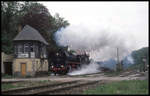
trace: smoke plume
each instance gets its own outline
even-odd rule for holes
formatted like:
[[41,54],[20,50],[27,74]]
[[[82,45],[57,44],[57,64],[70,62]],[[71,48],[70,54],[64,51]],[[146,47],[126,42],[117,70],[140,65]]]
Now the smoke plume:
[[57,32],[56,31],[55,37],[57,44],[61,46],[69,46],[70,49],[75,50],[79,50],[88,52],[90,54],[90,58],[94,59],[95,60],[106,60],[111,58],[116,59],[117,55],[117,47],[119,50],[119,58],[120,60],[124,58],[130,52],[133,47],[131,42],[131,40],[129,44],[128,39],[132,39],[125,34],[121,33],[117,30],[106,28],[101,28],[101,26],[98,28],[93,29],[88,27],[86,27],[82,25],[77,25],[79,26],[70,26],[64,29],[62,29]]
[[132,54],[130,54],[126,56],[123,60],[123,66],[125,69],[132,65],[133,63],[134,65],[134,57],[133,59]]
[[[62,29],[57,32],[56,31],[55,37],[57,44],[61,46],[69,46],[70,49],[75,50],[85,51],[89,54],[91,59],[92,59],[95,61],[102,61],[110,59],[112,59],[116,60],[117,58],[117,47],[119,50],[119,61],[120,61],[126,56],[127,56],[133,47],[131,42],[131,40],[129,44],[128,40],[131,39],[126,34],[120,33],[120,30],[118,30],[111,28],[107,28],[103,26],[96,27],[96,28],[80,25],[77,26],[73,25],[63,29]],[[72,72],[68,74],[70,75],[74,75],[96,73],[100,71],[99,69],[98,71],[99,65],[96,63],[93,62],[87,66],[82,66],[82,68]]]
[[132,64],[134,64],[134,60],[132,56],[131,57],[131,53],[128,57],[127,55],[127,60]]
[[88,65],[83,65],[82,64],[81,69],[76,70],[69,73],[67,74],[70,75],[77,75],[90,74],[100,72],[99,67],[99,66],[96,62],[92,62],[87,66]]

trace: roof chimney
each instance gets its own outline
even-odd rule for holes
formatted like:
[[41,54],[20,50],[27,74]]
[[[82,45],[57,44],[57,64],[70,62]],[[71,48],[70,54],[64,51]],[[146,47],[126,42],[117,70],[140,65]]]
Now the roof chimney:
[[20,24],[18,27],[18,33],[21,32],[22,28],[22,26]]

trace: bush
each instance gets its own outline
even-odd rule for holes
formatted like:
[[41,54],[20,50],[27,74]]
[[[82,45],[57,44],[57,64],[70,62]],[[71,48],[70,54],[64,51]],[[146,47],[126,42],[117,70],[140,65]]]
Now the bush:
[[2,73],[2,78],[13,78],[14,76],[13,75],[3,74]]

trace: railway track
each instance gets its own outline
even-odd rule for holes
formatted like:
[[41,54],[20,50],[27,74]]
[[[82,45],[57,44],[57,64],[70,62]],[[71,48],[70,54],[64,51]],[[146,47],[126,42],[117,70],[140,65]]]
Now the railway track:
[[15,89],[10,90],[2,91],[2,94],[11,95],[30,95],[39,94],[37,95],[44,94],[50,94],[60,92],[64,90],[68,90],[72,88],[78,87],[86,85],[94,84],[98,82],[99,81],[80,81],[79,80],[75,81],[63,82],[55,84],[50,84],[38,86],[32,87],[23,88]]
[[[44,93],[39,93],[41,94],[45,94],[45,95],[49,94],[50,95],[54,93],[55,94],[59,94],[57,93],[62,92],[70,90],[74,88],[80,87],[79,88],[82,86],[83,86],[87,85],[85,86],[93,84],[98,83],[98,81],[81,81],[76,83],[68,85],[67,85],[57,88],[55,88]],[[64,93],[63,92],[63,94],[64,94]]]
[[10,84],[15,83],[24,82],[26,81],[2,81],[3,84]]

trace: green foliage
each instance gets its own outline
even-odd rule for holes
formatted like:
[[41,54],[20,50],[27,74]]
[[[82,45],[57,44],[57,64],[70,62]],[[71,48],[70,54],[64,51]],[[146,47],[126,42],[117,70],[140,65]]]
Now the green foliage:
[[20,3],[16,1],[8,2],[6,2],[2,1],[1,4],[1,30],[2,34],[1,32],[2,36],[1,38],[2,42],[2,51],[8,54],[13,53],[13,40],[17,34],[18,32],[18,27],[20,23],[20,21],[19,23],[21,17],[26,13],[25,8],[25,6],[28,6],[28,2],[24,2]]
[[139,64],[144,63],[142,59],[144,58],[148,60],[145,61],[148,62],[149,61],[148,58],[149,60],[148,55],[148,47],[145,47],[138,50],[134,51],[133,51],[132,55],[134,59],[134,63],[137,64]]
[[4,74],[3,73],[2,78],[8,78],[6,79],[10,78],[14,78],[14,76],[6,74]]
[[17,88],[17,86],[15,86],[12,84],[2,84],[1,88],[3,89],[1,90],[6,90],[14,88]]
[[24,77],[26,78],[32,78],[32,76],[31,75],[27,75],[27,76]]
[[145,48],[142,48],[138,50],[132,52],[132,56],[134,60],[134,64],[129,67],[128,69],[136,69],[143,70],[143,69],[145,65],[145,61],[144,63],[143,59],[146,59],[146,64],[149,64],[149,58],[148,47],[143,47]]
[[68,21],[64,20],[64,18],[60,17],[58,13],[56,13],[54,17],[50,14],[48,9],[43,5],[39,3],[33,3],[28,6],[28,8],[30,8],[26,14],[21,18],[21,24],[22,26],[29,25],[38,30],[40,33],[45,39],[49,44],[48,49],[49,52],[57,50],[57,48],[59,48],[59,45],[58,47],[56,43],[55,41],[54,34],[63,27],[65,28],[65,27],[69,25]]
[[104,74],[110,77],[116,76],[120,75],[123,71],[112,71],[110,72],[104,72]]
[[48,83],[52,81],[49,80],[43,80],[39,81],[39,83]]
[[87,90],[83,93],[86,94],[127,94],[125,95],[130,94],[148,94],[148,80],[128,80],[130,81],[125,80],[123,81],[115,82],[101,85],[94,89]]
[[28,24],[29,25],[38,30],[41,34],[46,40],[49,44],[48,49],[48,51],[52,51],[57,49],[58,47],[54,39],[54,36],[55,32],[63,27],[67,27],[69,24],[67,20],[64,20],[64,18],[60,17],[58,13],[54,16],[54,17],[50,15],[49,10],[43,5],[39,3],[35,2],[26,2],[28,1],[20,2],[14,1],[10,2],[6,2],[2,1],[1,4],[1,21],[2,43],[2,51],[9,54],[13,52],[13,40],[18,33],[18,28],[21,24],[22,27]]
[[15,2],[1,2],[1,28],[2,36],[1,41],[2,39],[2,46],[3,44],[2,49],[2,51],[6,53],[8,53],[8,54],[13,52],[13,48],[12,41],[15,36],[16,36],[17,32],[17,27],[18,21],[17,23],[18,18],[16,17],[18,17],[19,7],[20,7],[18,2],[14,1]]

